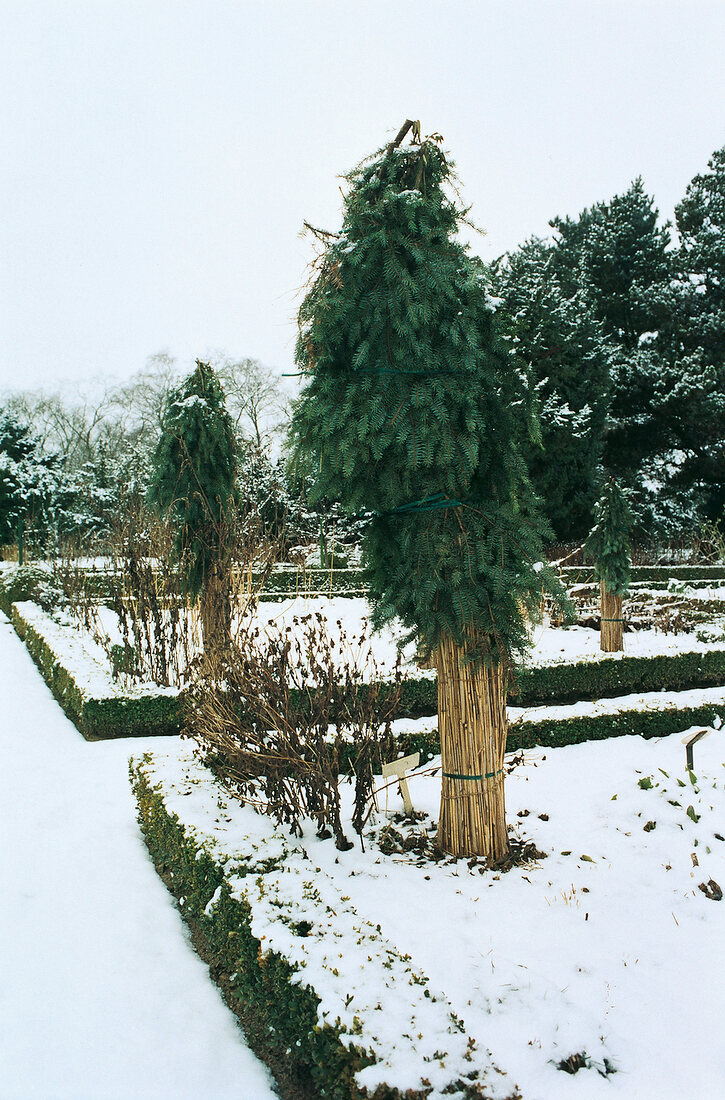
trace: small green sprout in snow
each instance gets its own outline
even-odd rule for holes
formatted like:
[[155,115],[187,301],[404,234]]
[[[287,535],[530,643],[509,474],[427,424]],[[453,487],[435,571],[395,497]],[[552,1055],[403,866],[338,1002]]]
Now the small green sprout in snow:
[[644,777],[638,781],[638,785],[642,790],[652,789],[653,785],[652,782],[651,777],[647,776],[648,777]]

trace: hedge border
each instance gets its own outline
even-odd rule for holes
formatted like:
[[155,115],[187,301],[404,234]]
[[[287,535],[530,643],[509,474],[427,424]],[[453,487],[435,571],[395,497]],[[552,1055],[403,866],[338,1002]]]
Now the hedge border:
[[[144,769],[151,759],[147,754],[139,760],[130,760],[129,769],[139,824],[156,870],[177,902],[178,909],[189,928],[195,949],[208,966],[212,980],[218,985],[229,1008],[236,1015],[251,1049],[268,1065],[285,1100],[425,1100],[429,1090],[409,1089],[404,1093],[389,1085],[378,1086],[373,1093],[359,1089],[354,1074],[375,1061],[369,1052],[349,1044],[332,1025],[319,1023],[317,1008],[320,1001],[313,988],[295,981],[296,967],[276,951],[264,948],[252,931],[251,911],[248,901],[233,896],[223,868],[165,804],[162,785],[151,783]],[[273,872],[279,861],[265,865],[234,866],[234,874],[261,875]],[[460,1079],[454,1083],[469,1100],[486,1095],[473,1083]],[[509,1100],[520,1100],[518,1093]]]
[[[517,706],[554,705],[654,691],[675,691],[725,685],[725,646],[718,648],[674,654],[662,654],[650,657],[625,655],[567,664],[519,667],[515,673],[515,685],[509,696],[509,704]],[[437,684],[435,678],[413,677],[403,682],[397,717],[415,718],[435,715],[437,711]]]
[[[514,706],[560,704],[663,690],[674,691],[725,685],[725,648],[651,657],[626,656],[570,665],[555,665],[520,669],[517,676],[517,693],[510,698]],[[136,736],[169,736],[178,734],[183,726],[182,697],[163,694],[134,697],[111,696],[104,698],[87,697],[42,635],[24,619],[17,606],[11,607],[11,621],[58,702],[86,739],[99,740]],[[435,679],[422,677],[404,681],[396,718],[433,717],[437,712],[437,687]],[[557,735],[556,744],[574,743],[616,734],[581,734],[568,724],[572,732],[566,741]],[[582,718],[576,720],[583,728],[589,725]]]
[[[368,591],[361,568],[324,569],[314,568],[276,569],[265,581],[260,598],[266,602],[277,602],[296,595],[307,598],[330,597],[364,597]],[[650,582],[666,587],[670,580],[683,582],[694,581],[721,581],[725,586],[725,566],[721,565],[633,566],[629,577],[633,584]],[[15,570],[0,571],[0,608],[10,615],[10,603],[31,598],[35,584],[39,578],[31,579],[31,575],[39,571],[35,562],[23,567],[27,574],[26,585],[19,590],[13,589]],[[567,586],[594,584],[594,572],[590,566],[566,566],[559,569],[559,574]],[[102,571],[88,570],[88,577],[97,598],[104,598],[110,594],[110,576]],[[258,579],[252,574],[252,584]]]
[[17,605],[11,607],[11,622],[56,700],[86,740],[93,741],[129,737],[176,735],[182,730],[181,700],[179,696],[163,694],[132,697],[112,696],[101,698],[87,697],[72,675],[62,664],[50,645],[33,625],[23,617]]
[[[621,736],[638,735],[646,739],[658,738],[682,731],[696,725],[709,726],[719,717],[725,719],[725,696],[722,702],[704,702],[699,705],[680,706],[672,703],[638,709],[625,706],[614,712],[553,718],[541,717],[509,723],[506,751],[510,753],[536,747],[558,748]],[[396,738],[396,750],[405,754],[420,752],[422,762],[441,753],[438,729],[402,734]],[[354,759],[354,747],[342,743],[339,748],[341,765],[350,768]]]

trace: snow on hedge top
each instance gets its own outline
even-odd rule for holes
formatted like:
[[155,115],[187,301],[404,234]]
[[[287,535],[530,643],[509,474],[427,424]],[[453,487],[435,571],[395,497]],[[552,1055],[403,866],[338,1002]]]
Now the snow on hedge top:
[[85,699],[124,698],[136,698],[144,696],[173,695],[179,694],[176,687],[163,687],[151,682],[142,683],[121,683],[114,680],[109,669],[109,659],[103,648],[88,633],[79,631],[72,620],[61,621],[54,618],[32,601],[20,601],[14,605],[24,622],[41,636],[57,659],[72,678]]
[[[261,944],[263,953],[275,952],[287,960],[296,972],[292,980],[311,989],[318,999],[318,1024],[335,1027],[344,1043],[370,1053],[376,1062],[355,1074],[359,1087],[373,1093],[378,1086],[424,1090],[431,1100],[454,1100],[467,1094],[450,1087],[463,1078],[483,1084],[492,1100],[513,1094],[512,1080],[494,1066],[489,1052],[471,1049],[463,1022],[455,1016],[445,996],[429,990],[427,977],[412,964],[409,956],[400,953],[371,923],[361,918],[330,876],[310,859],[303,843],[281,834],[268,818],[233,800],[189,749],[182,747],[181,753],[145,755],[140,766],[150,784],[160,786],[167,811],[176,815],[187,832],[223,867],[232,896],[245,901],[251,909],[251,931]],[[205,910],[211,915],[221,891],[215,891]]]

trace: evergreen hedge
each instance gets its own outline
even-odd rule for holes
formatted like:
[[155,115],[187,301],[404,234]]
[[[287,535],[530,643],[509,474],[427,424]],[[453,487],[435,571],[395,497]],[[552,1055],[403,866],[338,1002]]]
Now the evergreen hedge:
[[[662,690],[675,691],[725,684],[725,648],[715,648],[710,650],[677,654],[662,654],[654,657],[624,656],[612,659],[537,667],[523,667],[516,670],[516,682],[509,696],[509,704],[517,706],[530,706],[546,704],[560,704]],[[437,708],[436,679],[419,677],[403,682],[397,716],[414,718],[436,714]]]
[[[624,656],[574,664],[523,668],[518,670],[516,689],[510,696],[510,704],[517,706],[560,704],[662,690],[677,691],[725,684],[725,647],[705,651],[650,657]],[[17,606],[11,608],[11,620],[56,699],[87,740],[96,740],[130,736],[178,735],[182,725],[182,702],[179,696],[165,694],[122,697],[88,698],[35,627],[26,622]],[[437,711],[437,687],[435,678],[420,677],[404,681],[396,718],[434,716]],[[564,744],[589,739],[576,733],[569,719],[570,739],[556,742]],[[576,719],[577,723],[588,725],[584,719]]]
[[[327,569],[315,568],[275,570],[265,581],[260,595],[263,602],[275,602],[296,596],[307,597],[366,597],[367,591],[363,570],[356,568]],[[631,583],[666,588],[670,581],[695,584],[701,586],[718,582],[725,586],[725,565],[699,566],[632,566],[630,575]],[[49,573],[42,565],[34,564],[0,571],[0,609],[10,618],[12,603],[27,600],[33,600],[36,586],[49,581]],[[89,570],[86,574],[86,581],[93,595],[101,601],[111,596],[115,579],[110,573]],[[593,568],[583,567],[564,567],[558,571],[566,587],[595,584]],[[252,583],[255,588],[259,579],[253,574]]]
[[17,606],[11,607],[11,621],[54,696],[66,714],[86,739],[92,741],[121,737],[171,735],[180,733],[182,724],[180,697],[166,694],[121,697],[89,698],[69,671],[63,667],[60,659],[37,629],[25,620]]
[[[532,718],[509,725],[506,752],[513,752],[538,746],[558,748],[590,741],[637,734],[645,738],[657,738],[680,732],[694,725],[709,726],[718,717],[725,718],[725,698],[722,703],[704,703],[698,706],[679,706],[670,704],[661,708],[637,709],[624,709],[611,713],[552,718]],[[402,734],[397,740],[397,751],[405,755],[420,751],[422,763],[440,753],[440,743],[437,729]],[[342,746],[340,752],[341,767],[349,768],[355,759],[353,746]]]
[[10,619],[12,612],[12,603],[33,599],[36,589],[40,584],[47,583],[49,576],[48,570],[39,565],[23,565],[0,571],[0,608]]
[[[224,875],[230,864],[220,865],[198,837],[165,804],[162,786],[151,782],[144,768],[150,757],[130,763],[131,781],[137,804],[139,823],[156,869],[178,903],[180,912],[190,929],[194,947],[208,965],[211,975],[243,1027],[249,1046],[273,1071],[282,1097],[299,1100],[425,1100],[429,1089],[400,1091],[391,1086],[380,1086],[372,1094],[359,1090],[354,1074],[375,1061],[371,1053],[355,1046],[333,1026],[320,1023],[317,1010],[320,1000],[312,986],[301,982],[298,970],[281,954],[264,946],[252,933],[252,910],[244,897],[234,896]],[[261,862],[251,857],[248,865],[234,861],[230,872],[237,876],[263,876],[280,870],[282,858]],[[476,1082],[456,1081],[449,1087],[463,1099],[484,1096]],[[371,941],[369,960],[374,969],[380,953],[380,940]],[[390,971],[381,969],[381,990]],[[379,959],[380,968],[386,965],[385,957]],[[328,924],[329,914],[320,914]]]

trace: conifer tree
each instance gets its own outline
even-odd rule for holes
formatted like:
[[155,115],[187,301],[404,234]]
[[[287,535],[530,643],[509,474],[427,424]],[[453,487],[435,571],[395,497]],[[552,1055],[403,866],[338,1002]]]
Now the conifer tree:
[[71,502],[70,484],[60,457],[53,453],[46,454],[28,426],[20,422],[12,412],[0,411],[0,544],[16,541],[19,563],[23,563],[26,547],[47,552],[62,532],[74,529],[74,517]]
[[635,350],[643,333],[656,330],[667,320],[666,305],[657,292],[668,283],[671,271],[669,225],[658,225],[659,214],[652,198],[646,194],[641,177],[635,179],[628,190],[606,202],[601,202],[584,211],[577,219],[554,219],[550,224],[559,233],[555,258],[563,285],[573,294],[584,289],[596,317],[603,325],[604,332],[616,345]]
[[587,556],[594,561],[595,576],[600,582],[601,610],[600,644],[602,650],[608,652],[623,650],[623,634],[622,601],[629,588],[630,565],[631,561],[629,535],[633,525],[632,514],[624,492],[616,480],[610,477],[605,483],[595,509],[595,523],[584,546]]
[[237,456],[233,427],[225,406],[223,390],[209,364],[197,360],[195,369],[167,399],[160,438],[153,457],[153,468],[148,495],[149,504],[168,516],[175,528],[175,551],[186,593],[199,600],[205,652],[226,644],[230,631],[228,526],[237,500],[236,480]]
[[659,214],[652,198],[646,194],[641,178],[636,178],[626,192],[584,210],[577,218],[554,219],[551,224],[557,233],[552,262],[565,295],[571,299],[577,295],[600,326],[610,357],[610,396],[609,419],[604,444],[604,466],[632,484],[638,477],[643,463],[654,461],[672,447],[666,396],[670,389],[667,355],[671,337],[673,295],[670,286],[672,271],[669,225],[659,225]]
[[0,545],[12,542],[17,538],[18,524],[24,516],[27,506],[23,499],[21,479],[19,475],[19,464],[31,456],[34,448],[28,428],[22,425],[11,415],[4,411],[0,411]]
[[309,380],[293,412],[291,441],[296,462],[310,478],[312,499],[340,500],[349,515],[370,514],[362,544],[375,626],[399,618],[437,665],[443,784],[438,838],[441,847],[452,854],[501,858],[508,851],[503,762],[506,740],[506,688],[512,655],[527,645],[526,617],[536,611],[548,571],[541,566],[543,521],[520,453],[529,394],[497,332],[486,271],[455,235],[465,216],[453,192],[454,172],[437,135],[421,140],[418,125],[407,122],[394,141],[349,173],[340,233],[316,233],[323,246],[300,314],[297,361]]
[[696,357],[699,369],[696,376],[698,401],[691,415],[684,421],[681,444],[688,455],[685,474],[697,484],[703,499],[703,510],[706,517],[714,521],[725,517],[725,147],[715,151],[708,164],[708,171],[694,177],[675,213],[680,242],[677,258],[679,273],[681,330],[685,352]]
[[555,246],[534,237],[497,264],[494,276],[494,290],[503,299],[499,312],[503,316],[506,336],[514,353],[530,371],[539,405],[541,437],[528,448],[527,461],[532,483],[543,504],[544,511],[558,539],[566,541],[582,538],[591,526],[601,459],[609,398],[609,356],[599,327],[581,290],[571,295],[564,291],[555,260]]

